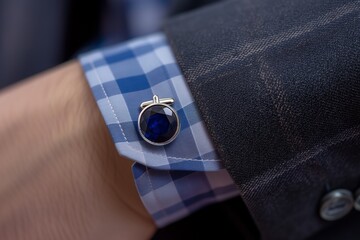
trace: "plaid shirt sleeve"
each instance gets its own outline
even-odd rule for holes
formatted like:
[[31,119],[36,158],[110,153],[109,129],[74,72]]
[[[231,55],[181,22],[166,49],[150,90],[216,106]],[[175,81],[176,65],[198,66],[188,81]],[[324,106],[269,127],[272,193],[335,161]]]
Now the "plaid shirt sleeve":
[[[79,56],[81,61],[86,77],[118,151],[122,155],[135,161],[133,168],[134,179],[140,196],[145,206],[159,227],[163,227],[188,215],[204,206],[231,198],[239,194],[232,179],[222,165],[208,136],[202,120],[199,115],[193,99],[164,35],[160,33],[129,41],[116,46],[95,51]],[[178,113],[181,126],[180,133],[171,144],[163,146],[153,146],[145,142],[140,136],[137,130],[137,122],[141,103],[152,99],[155,94],[161,98],[166,97],[174,98],[175,102],[173,106]]]

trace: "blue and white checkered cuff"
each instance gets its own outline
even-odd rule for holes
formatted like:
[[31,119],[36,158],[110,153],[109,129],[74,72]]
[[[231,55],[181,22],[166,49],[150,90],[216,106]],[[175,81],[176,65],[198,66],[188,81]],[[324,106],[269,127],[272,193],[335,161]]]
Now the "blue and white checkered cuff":
[[[164,226],[186,215],[207,204],[223,200],[238,194],[237,190],[232,180],[222,165],[208,136],[193,99],[164,35],[160,33],[133,40],[113,47],[91,52],[80,57],[81,62],[87,79],[119,153],[137,162],[133,168],[135,181],[144,204],[159,226]],[[141,103],[152,99],[155,94],[161,97],[169,97],[174,98],[173,108],[177,111],[181,125],[180,133],[171,144],[163,146],[153,146],[144,141],[140,136],[137,129],[137,121]]]

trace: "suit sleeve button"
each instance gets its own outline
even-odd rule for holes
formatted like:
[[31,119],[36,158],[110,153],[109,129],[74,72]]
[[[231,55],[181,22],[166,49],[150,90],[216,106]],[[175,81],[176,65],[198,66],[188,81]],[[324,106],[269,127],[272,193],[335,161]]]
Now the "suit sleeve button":
[[360,211],[360,188],[358,189],[357,190],[355,194],[355,199],[354,208],[358,211]]
[[349,190],[343,189],[338,189],[330,192],[323,197],[321,201],[320,214],[321,218],[327,221],[334,221],[342,218],[348,214],[352,209],[354,205],[354,200],[352,194]]

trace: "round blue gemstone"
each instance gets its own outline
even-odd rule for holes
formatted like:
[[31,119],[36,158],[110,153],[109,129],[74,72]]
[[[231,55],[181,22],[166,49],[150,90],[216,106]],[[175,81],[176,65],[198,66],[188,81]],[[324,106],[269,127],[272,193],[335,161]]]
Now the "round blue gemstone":
[[178,125],[178,120],[175,112],[169,107],[162,105],[153,105],[145,110],[142,114],[139,120],[139,127],[142,134],[145,138],[152,142],[162,144],[160,143],[165,143],[171,139],[177,133]]

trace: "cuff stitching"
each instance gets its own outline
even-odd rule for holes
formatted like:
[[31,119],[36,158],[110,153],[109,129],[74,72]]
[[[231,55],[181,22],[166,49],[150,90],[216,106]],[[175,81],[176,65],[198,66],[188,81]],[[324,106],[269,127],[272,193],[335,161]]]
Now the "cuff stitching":
[[[95,74],[98,81],[105,96],[108,103],[115,118],[117,123],[121,130],[121,132],[125,140],[128,145],[128,147],[134,151],[141,153],[144,153],[144,152],[139,149],[134,148],[129,142],[118,118],[116,113],[108,96],[106,92],[104,87],[97,69],[94,65],[94,61],[91,61],[90,64],[91,68],[95,71]],[[154,153],[150,152],[145,152],[146,154],[148,154],[161,157],[172,158],[186,161],[190,161],[199,162],[200,160],[198,159],[185,158],[172,156],[168,156]],[[218,159],[201,159],[202,162],[203,161],[207,161],[220,162],[220,160]]]

